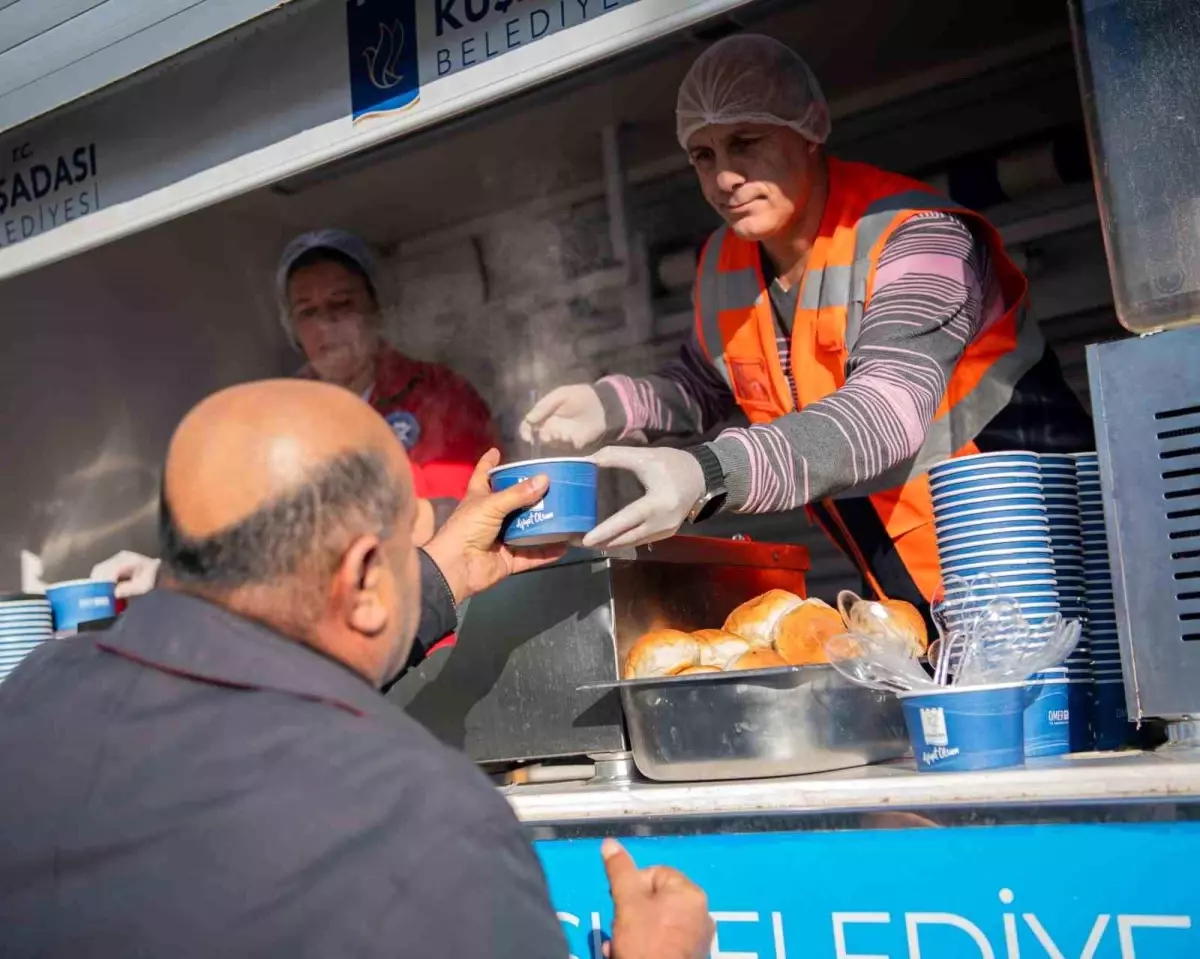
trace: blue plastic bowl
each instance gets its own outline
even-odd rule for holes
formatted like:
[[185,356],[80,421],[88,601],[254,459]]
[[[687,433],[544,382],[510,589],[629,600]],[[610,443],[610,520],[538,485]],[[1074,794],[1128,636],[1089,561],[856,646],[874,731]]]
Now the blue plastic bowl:
[[543,500],[532,507],[509,515],[502,526],[501,536],[504,544],[527,547],[561,543],[576,543],[596,525],[598,466],[589,460],[578,458],[548,458],[518,462],[494,468],[488,473],[491,489],[497,492],[539,475],[546,475],[549,479],[549,487]]
[[1029,694],[1023,683],[961,688],[950,687],[935,692],[915,691],[898,694],[913,747],[917,770],[923,772],[946,772],[991,769],[1019,766],[1024,763],[1024,712]]
[[115,583],[111,581],[89,580],[77,580],[58,583],[47,587],[46,594],[52,609],[55,630],[66,630],[76,628],[82,623],[109,618],[116,615],[115,592]]

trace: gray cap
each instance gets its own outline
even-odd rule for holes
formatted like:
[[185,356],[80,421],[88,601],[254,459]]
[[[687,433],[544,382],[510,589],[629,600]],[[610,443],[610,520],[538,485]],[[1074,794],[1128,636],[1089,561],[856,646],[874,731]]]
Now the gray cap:
[[354,234],[338,229],[322,229],[301,234],[288,243],[281,255],[276,275],[276,291],[281,323],[290,341],[296,346],[295,336],[291,326],[289,306],[287,300],[287,285],[291,269],[298,259],[312,250],[321,249],[333,250],[349,258],[361,268],[376,294],[379,288],[376,258],[367,243]]

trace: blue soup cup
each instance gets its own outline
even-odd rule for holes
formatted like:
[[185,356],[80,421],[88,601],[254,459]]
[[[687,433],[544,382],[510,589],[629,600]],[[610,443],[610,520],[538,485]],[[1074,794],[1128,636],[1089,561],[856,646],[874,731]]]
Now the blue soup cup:
[[997,543],[1006,545],[1021,542],[1030,542],[1042,546],[1047,540],[1046,530],[1033,524],[1022,528],[989,530],[981,533],[967,532],[959,535],[949,534],[938,538],[939,549],[956,550]]
[[1042,482],[1032,474],[998,474],[994,476],[968,480],[962,480],[935,485],[931,484],[931,492],[935,502],[950,496],[969,494],[973,492],[977,494],[1006,491],[1023,493],[1038,492],[1042,491]]
[[934,510],[935,526],[940,533],[944,529],[955,528],[968,523],[979,525],[1004,525],[1013,526],[1032,522],[1045,525],[1048,530],[1048,520],[1044,505],[1040,504],[996,504],[992,505],[948,508],[944,510]]
[[91,580],[76,580],[57,583],[46,588],[46,595],[52,609],[55,630],[75,629],[82,623],[109,618],[116,615],[115,583],[111,581]]
[[1050,585],[1014,586],[1016,585],[1000,586],[995,588],[983,587],[973,588],[970,592],[954,590],[946,590],[946,597],[950,600],[965,601],[969,598],[979,601],[986,601],[999,598],[1009,598],[1021,604],[1028,603],[1038,603],[1058,605],[1060,598],[1055,587]]
[[944,460],[931,467],[930,473],[941,472],[967,467],[986,466],[1013,463],[1023,466],[1031,466],[1036,469],[1039,463],[1039,454],[1029,451],[1019,450],[1015,451],[999,451],[972,454]]
[[958,563],[947,563],[942,565],[943,577],[956,576],[969,580],[976,576],[1005,574],[1007,581],[1014,581],[1019,577],[1033,579],[1033,578],[1054,580],[1054,571],[1052,562],[1048,560],[1025,564],[1009,560],[1003,560],[992,562],[983,560]]
[[1049,537],[1048,527],[1044,517],[1036,517],[1030,520],[1019,522],[985,520],[977,523],[965,523],[959,526],[947,524],[936,529],[938,545],[963,545],[975,542],[982,542],[1014,536],[1027,537],[1036,535],[1041,538]]
[[984,548],[968,550],[962,549],[939,549],[939,555],[943,566],[951,563],[960,564],[964,561],[990,559],[999,555],[1021,560],[1037,558],[1053,563],[1053,553],[1037,546],[1014,545],[1006,552],[998,551],[1007,548],[1007,544],[984,544]]
[[912,743],[917,769],[923,772],[962,771],[1000,768],[1023,765],[1024,759],[1024,711],[1029,697],[1025,685],[1020,683],[975,687],[949,687],[934,692],[916,691],[898,694]]
[[494,468],[488,473],[491,489],[497,492],[539,475],[546,475],[550,481],[544,499],[529,508],[512,514],[505,519],[501,534],[504,544],[516,546],[535,546],[559,543],[576,543],[596,525],[598,466],[589,460],[578,458],[550,458],[518,462]]

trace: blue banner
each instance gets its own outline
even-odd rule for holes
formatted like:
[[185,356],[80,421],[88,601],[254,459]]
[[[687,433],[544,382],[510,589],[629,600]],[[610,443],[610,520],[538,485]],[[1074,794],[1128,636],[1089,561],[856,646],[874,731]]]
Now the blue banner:
[[[1194,871],[1200,859],[1200,822],[1011,826],[693,836],[622,840],[640,866],[663,864],[678,868],[705,888],[718,929],[710,959],[1200,959],[1200,881]],[[574,959],[600,957],[599,944],[611,926],[611,903],[596,839],[536,842]]]

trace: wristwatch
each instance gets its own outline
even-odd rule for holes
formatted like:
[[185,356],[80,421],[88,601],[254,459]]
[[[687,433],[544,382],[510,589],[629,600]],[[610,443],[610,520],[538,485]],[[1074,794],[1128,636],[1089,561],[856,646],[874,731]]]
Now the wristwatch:
[[724,473],[717,455],[706,445],[699,445],[685,450],[696,458],[702,469],[705,482],[705,492],[696,502],[687,516],[688,523],[696,523],[708,519],[722,508],[728,496]]

